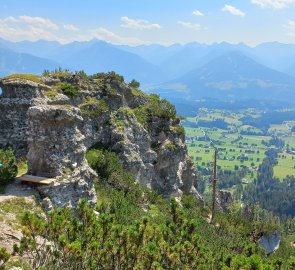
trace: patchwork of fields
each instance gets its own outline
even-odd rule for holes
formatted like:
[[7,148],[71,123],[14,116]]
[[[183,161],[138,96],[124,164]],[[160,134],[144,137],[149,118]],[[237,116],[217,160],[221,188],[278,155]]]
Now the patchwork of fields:
[[[274,168],[274,173],[276,177],[282,179],[288,175],[295,175],[295,133],[290,132],[295,123],[295,121],[283,121],[282,123],[271,124],[267,127],[263,126],[259,127],[259,125],[255,126],[243,123],[243,119],[250,117],[258,122],[260,116],[264,113],[253,110],[248,110],[234,113],[232,112],[216,110],[200,109],[197,116],[193,118],[188,118],[183,123],[186,133],[186,141],[189,153],[198,168],[212,170],[212,165],[214,149],[213,146],[218,149],[218,165],[222,170],[237,171],[244,168],[247,172],[245,179],[250,182],[256,177],[258,168],[265,156],[265,152],[271,147],[279,150],[278,163]],[[284,142],[284,146],[280,147],[270,144],[272,138],[278,138]]]

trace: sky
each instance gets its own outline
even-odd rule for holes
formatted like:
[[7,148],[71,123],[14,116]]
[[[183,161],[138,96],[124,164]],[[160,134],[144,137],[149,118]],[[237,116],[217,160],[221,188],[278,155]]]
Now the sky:
[[28,40],[35,41],[41,39],[67,43],[75,41],[87,41],[94,38],[117,44],[139,45],[157,43],[155,44],[170,45],[176,43],[183,43],[195,42],[211,44],[215,42],[244,43],[253,46],[265,42],[295,43],[295,0],[193,0],[52,0],[48,1],[26,0],[0,0],[0,38],[13,41]]

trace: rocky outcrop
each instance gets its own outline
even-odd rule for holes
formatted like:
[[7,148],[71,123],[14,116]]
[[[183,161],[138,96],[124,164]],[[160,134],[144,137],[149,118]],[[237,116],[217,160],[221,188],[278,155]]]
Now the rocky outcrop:
[[266,255],[268,255],[274,252],[279,248],[281,240],[281,236],[280,232],[276,231],[273,232],[268,234],[266,234],[262,235],[259,239],[258,242],[262,249],[263,247],[264,251],[265,249]]
[[83,119],[79,109],[71,106],[55,105],[43,105],[30,107],[27,113],[29,129],[29,135],[27,139],[29,152],[27,156],[28,160],[29,174],[47,177],[57,177],[62,175],[65,168],[69,168],[72,169],[76,167],[72,164],[78,164],[81,168],[85,167],[85,157],[86,148],[84,145],[83,141],[85,137],[82,133]]
[[233,199],[230,191],[224,190],[219,190],[217,194],[216,203],[217,201],[217,206],[220,210],[224,212],[228,212],[229,210],[229,206],[233,203]]
[[[39,176],[54,177],[58,179],[55,185],[38,188],[43,196],[51,198],[45,200],[47,207],[68,205],[75,206],[80,198],[87,198],[93,205],[97,201],[93,185],[95,174],[88,165],[85,156],[86,150],[95,145],[99,144],[117,153],[125,169],[133,175],[136,181],[143,185],[156,190],[165,196],[181,197],[183,193],[194,195],[197,199],[202,200],[194,187],[195,177],[193,164],[188,156],[183,134],[177,120],[165,115],[154,115],[150,111],[145,124],[137,118],[135,110],[144,106],[149,103],[149,97],[138,90],[132,89],[122,81],[106,74],[96,78],[84,78],[77,76],[69,76],[61,77],[53,75],[45,77],[40,77],[38,83],[15,78],[0,80],[0,85],[3,90],[3,94],[0,98],[1,135],[0,146],[12,146],[19,157],[27,155],[30,174]],[[78,95],[69,93],[73,89],[78,91]],[[67,87],[67,91],[63,91],[63,87]]]
[[38,84],[34,82],[20,79],[2,80],[0,85],[2,92],[0,104],[0,147],[6,147],[10,146],[14,148],[15,153],[18,158],[27,154],[28,148],[27,140],[29,133],[27,113],[28,109],[33,106],[44,103],[44,96],[42,90],[47,88],[47,86]]

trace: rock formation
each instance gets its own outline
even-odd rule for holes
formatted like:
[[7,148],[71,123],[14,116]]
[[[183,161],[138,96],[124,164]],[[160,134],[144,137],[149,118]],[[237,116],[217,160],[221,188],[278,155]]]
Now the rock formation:
[[[36,76],[34,80],[15,76],[2,79],[0,85],[3,91],[0,101],[0,147],[11,146],[15,151],[17,158],[27,156],[30,175],[53,177],[57,178],[57,183],[50,186],[39,187],[39,191],[46,197],[47,207],[70,205],[75,206],[80,198],[87,198],[90,203],[95,204],[96,196],[93,184],[95,173],[88,165],[85,156],[86,150],[97,144],[117,153],[125,169],[130,172],[139,183],[156,190],[165,196],[181,197],[183,193],[194,195],[197,199],[202,200],[194,186],[196,180],[192,161],[188,157],[183,134],[176,118],[163,115],[155,115],[150,111],[145,111],[145,105],[152,99],[137,89],[133,89],[112,73],[89,77],[77,75],[53,73],[47,76],[41,77]],[[136,111],[141,110],[144,116],[148,115],[143,123],[136,115]]]
[[268,255],[274,252],[279,248],[281,240],[281,236],[280,232],[276,231],[275,230],[274,232],[267,234],[262,235],[259,239],[258,242],[261,247],[265,250],[266,254],[267,255]]
[[218,207],[220,211],[227,212],[229,211],[229,206],[233,203],[233,199],[230,191],[224,190],[219,190],[217,194],[216,202]]

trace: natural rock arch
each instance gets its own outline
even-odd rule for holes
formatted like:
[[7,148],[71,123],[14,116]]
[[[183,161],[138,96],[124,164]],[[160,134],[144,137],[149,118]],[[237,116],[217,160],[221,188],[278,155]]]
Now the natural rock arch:
[[[7,125],[0,129],[0,147],[8,142],[12,144],[18,157],[27,155],[28,161],[29,173],[33,175],[58,178],[57,184],[53,186],[39,187],[44,196],[48,196],[54,205],[61,207],[68,203],[74,207],[82,196],[95,205],[96,197],[92,179],[96,176],[88,165],[85,156],[86,150],[96,143],[101,143],[117,153],[123,164],[124,169],[132,173],[136,180],[143,185],[155,189],[167,197],[172,196],[181,197],[182,193],[192,194],[201,199],[194,187],[195,175],[193,164],[188,157],[187,150],[184,143],[184,135],[178,133],[177,128],[178,123],[170,117],[151,117],[147,128],[139,123],[133,111],[148,101],[147,96],[138,91],[134,91],[122,81],[111,79],[106,74],[99,80],[92,79],[85,81],[77,77],[71,78],[41,77],[37,79],[43,84],[17,78],[0,80],[0,87],[5,90],[0,100],[0,122],[7,121]],[[79,89],[79,95],[69,97],[56,90],[56,85],[65,85],[64,81]],[[13,133],[6,128],[10,125],[14,127]],[[6,113],[10,117],[3,117]]]

